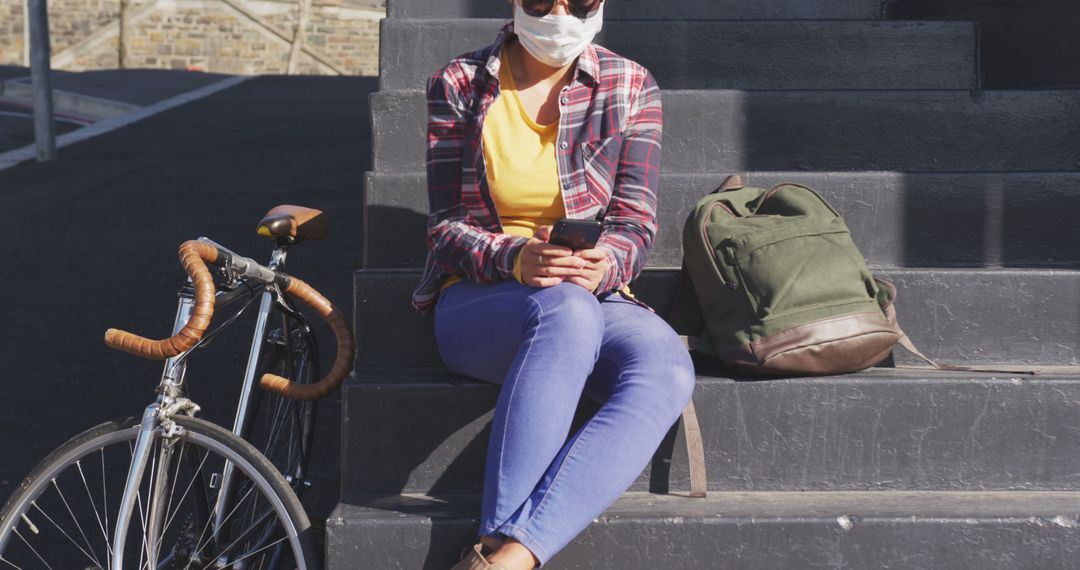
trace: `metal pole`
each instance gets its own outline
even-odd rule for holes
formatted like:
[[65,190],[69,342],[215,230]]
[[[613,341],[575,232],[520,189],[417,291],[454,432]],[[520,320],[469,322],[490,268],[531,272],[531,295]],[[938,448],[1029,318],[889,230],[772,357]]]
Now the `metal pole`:
[[56,159],[54,118],[50,66],[50,52],[47,9],[47,0],[29,0],[30,57],[33,95],[33,112],[38,161],[47,161]]

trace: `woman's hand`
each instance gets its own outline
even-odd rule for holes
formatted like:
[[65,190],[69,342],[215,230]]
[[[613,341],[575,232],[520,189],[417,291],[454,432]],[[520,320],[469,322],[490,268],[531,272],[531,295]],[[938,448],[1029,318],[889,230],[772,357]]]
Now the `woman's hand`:
[[595,248],[590,249],[584,249],[574,252],[574,257],[587,261],[587,265],[581,270],[579,275],[571,277],[567,280],[582,287],[591,292],[595,291],[608,268],[609,264],[605,250]]
[[550,287],[572,278],[577,278],[584,273],[582,268],[588,264],[587,260],[576,256],[572,250],[566,247],[554,245],[547,243],[552,226],[543,226],[537,230],[533,237],[525,245],[520,252],[522,280],[525,285],[536,287]]

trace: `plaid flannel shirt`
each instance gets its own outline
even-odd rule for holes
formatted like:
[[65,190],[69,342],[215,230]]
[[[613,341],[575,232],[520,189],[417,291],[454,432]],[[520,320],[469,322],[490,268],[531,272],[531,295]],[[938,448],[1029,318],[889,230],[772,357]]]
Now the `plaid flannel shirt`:
[[[579,219],[601,218],[603,228],[597,247],[606,251],[609,267],[595,291],[599,294],[621,289],[642,271],[657,230],[656,199],[661,153],[662,111],[659,88],[647,69],[602,47],[591,44],[578,58],[571,82],[559,95],[561,114],[556,150],[559,177],[567,218]],[[411,301],[420,314],[432,311],[441,285],[451,275],[485,284],[513,278],[514,261],[528,238],[504,234],[488,187],[481,135],[486,114],[498,94],[501,45],[514,34],[512,21],[503,28],[492,45],[454,59],[428,79],[427,182],[429,209],[426,240],[428,255],[422,277]]]

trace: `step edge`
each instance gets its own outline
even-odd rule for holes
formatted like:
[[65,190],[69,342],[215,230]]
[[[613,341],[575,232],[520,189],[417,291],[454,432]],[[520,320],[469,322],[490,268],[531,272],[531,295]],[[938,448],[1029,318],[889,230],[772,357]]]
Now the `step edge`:
[[[690,521],[730,522],[776,522],[796,520],[800,522],[837,524],[839,519],[850,518],[854,522],[1022,522],[1050,522],[1068,528],[1080,527],[1080,491],[914,491],[774,491],[710,492],[705,498],[692,498],[684,494],[661,494],[645,492],[626,492],[594,522],[623,523],[636,520],[670,521],[673,516]],[[447,522],[454,519],[475,521],[480,515],[472,508],[480,502],[480,493],[447,493],[437,497],[421,493],[350,495],[350,501],[340,501],[334,510],[343,521],[352,513],[386,513],[387,519],[371,517],[366,520],[413,525],[423,519]],[[855,505],[880,499],[887,494],[892,505],[878,508],[888,512],[873,512],[873,508],[861,509]],[[939,507],[944,503],[956,513],[938,513],[920,516],[918,510]],[[407,503],[416,512],[403,512],[388,508]]]
[[[842,375],[788,378],[734,378],[697,373],[696,383],[703,386],[723,385],[768,386],[774,388],[784,385],[813,386],[830,386],[855,385],[864,386],[900,383],[925,387],[933,385],[966,385],[977,383],[981,389],[992,385],[1013,386],[1036,384],[1069,384],[1080,383],[1080,366],[1056,365],[1021,365],[1040,372],[1034,375],[1023,375],[1004,372],[966,372],[942,371],[927,367],[902,367],[913,372],[921,372],[932,376],[928,378],[921,374],[915,377],[902,374],[886,373],[875,375],[858,372]],[[457,389],[490,390],[497,389],[498,385],[466,378],[449,371],[437,376],[456,379],[447,381],[427,380],[420,382],[374,382],[363,379],[380,376],[401,377],[392,374],[373,372],[357,374],[345,384],[349,390],[371,391],[432,389],[436,390]],[[427,373],[433,377],[437,373]],[[986,366],[1004,366],[998,364]]]

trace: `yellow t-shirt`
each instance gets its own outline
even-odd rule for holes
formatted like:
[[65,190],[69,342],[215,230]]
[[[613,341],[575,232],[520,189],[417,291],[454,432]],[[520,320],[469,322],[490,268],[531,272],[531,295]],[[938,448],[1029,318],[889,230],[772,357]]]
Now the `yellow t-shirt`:
[[[539,125],[527,112],[518,95],[504,46],[500,71],[500,96],[496,98],[486,116],[482,133],[487,181],[504,233],[531,238],[538,227],[553,224],[565,215],[565,207],[560,186],[556,158],[556,143],[559,127],[558,121],[548,125]],[[442,285],[443,289],[459,281],[460,277],[452,276]],[[519,273],[520,261],[515,262],[515,273]]]

